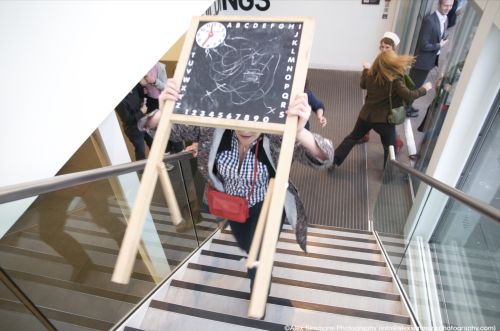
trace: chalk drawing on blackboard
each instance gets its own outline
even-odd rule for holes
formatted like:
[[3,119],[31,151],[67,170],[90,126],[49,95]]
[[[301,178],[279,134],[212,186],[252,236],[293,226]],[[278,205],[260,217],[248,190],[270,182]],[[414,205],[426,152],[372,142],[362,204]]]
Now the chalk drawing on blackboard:
[[[242,105],[252,101],[263,99],[265,105],[265,98],[274,84],[276,72],[281,56],[271,50],[259,48],[257,44],[251,40],[243,38],[229,38],[216,50],[212,50],[217,54],[211,63],[211,69],[208,74],[211,80],[217,84],[215,90],[228,94],[231,101],[234,105]],[[267,106],[270,110],[273,107]],[[210,96],[214,91],[212,89]]]
[[174,113],[189,115],[279,123],[284,123],[290,95],[301,33],[302,23],[285,23],[261,22],[257,23],[219,22],[200,22],[186,67],[181,87],[182,98],[174,108]]

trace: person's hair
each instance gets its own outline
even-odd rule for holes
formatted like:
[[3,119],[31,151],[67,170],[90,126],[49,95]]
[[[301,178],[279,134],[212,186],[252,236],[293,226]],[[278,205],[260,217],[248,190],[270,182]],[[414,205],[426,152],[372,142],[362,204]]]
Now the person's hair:
[[415,58],[413,56],[405,55],[397,55],[394,51],[390,50],[386,52],[382,52],[377,56],[368,72],[368,75],[373,77],[376,83],[382,85],[389,81],[393,81],[397,77],[404,75],[413,63]]
[[394,42],[395,41],[389,38],[385,37],[381,39],[380,44],[383,43],[387,45],[390,45],[391,47],[394,51],[396,50],[396,46]]

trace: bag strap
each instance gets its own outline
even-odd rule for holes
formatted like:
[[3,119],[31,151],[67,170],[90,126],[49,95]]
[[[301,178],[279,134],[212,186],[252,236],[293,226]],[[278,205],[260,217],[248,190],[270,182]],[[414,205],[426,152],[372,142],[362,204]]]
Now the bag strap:
[[389,96],[390,110],[393,109],[392,104],[392,80],[390,81]]
[[248,202],[249,201],[253,193],[254,188],[256,183],[256,179],[257,171],[256,172],[257,166],[257,161],[258,161],[257,157],[259,149],[260,139],[260,137],[257,141],[256,145],[256,149],[254,157],[253,177],[253,181],[252,184],[251,189],[247,198]]

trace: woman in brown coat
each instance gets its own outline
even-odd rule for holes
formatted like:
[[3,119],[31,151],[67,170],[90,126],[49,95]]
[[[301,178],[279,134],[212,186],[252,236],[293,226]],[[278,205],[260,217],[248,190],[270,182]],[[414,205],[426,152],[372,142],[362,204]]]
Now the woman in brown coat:
[[353,147],[368,131],[372,129],[380,135],[384,150],[384,167],[388,156],[388,147],[394,144],[396,133],[395,126],[388,123],[387,118],[389,114],[390,106],[389,96],[392,94],[392,108],[400,107],[404,101],[408,103],[426,94],[427,91],[433,87],[430,82],[415,90],[409,90],[406,86],[403,80],[403,76],[414,61],[414,57],[406,55],[397,55],[394,51],[390,50],[385,52],[381,52],[374,61],[372,66],[366,63],[363,65],[364,69],[362,75],[360,84],[361,88],[367,90],[365,102],[361,110],[354,128],[350,134],[346,137],[336,149],[335,153],[334,164],[340,166]]

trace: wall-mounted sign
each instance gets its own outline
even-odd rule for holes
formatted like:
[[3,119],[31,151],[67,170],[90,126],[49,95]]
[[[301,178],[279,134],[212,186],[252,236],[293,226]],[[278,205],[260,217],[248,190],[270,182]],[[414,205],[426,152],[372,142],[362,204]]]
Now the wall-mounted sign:
[[380,4],[380,0],[361,0],[362,5],[363,4],[376,5]]
[[267,11],[270,7],[270,0],[215,0],[211,6],[209,7],[205,13],[205,15],[218,15],[220,11],[230,10],[235,11],[240,11],[238,10],[246,11],[250,11],[254,9],[261,11]]

